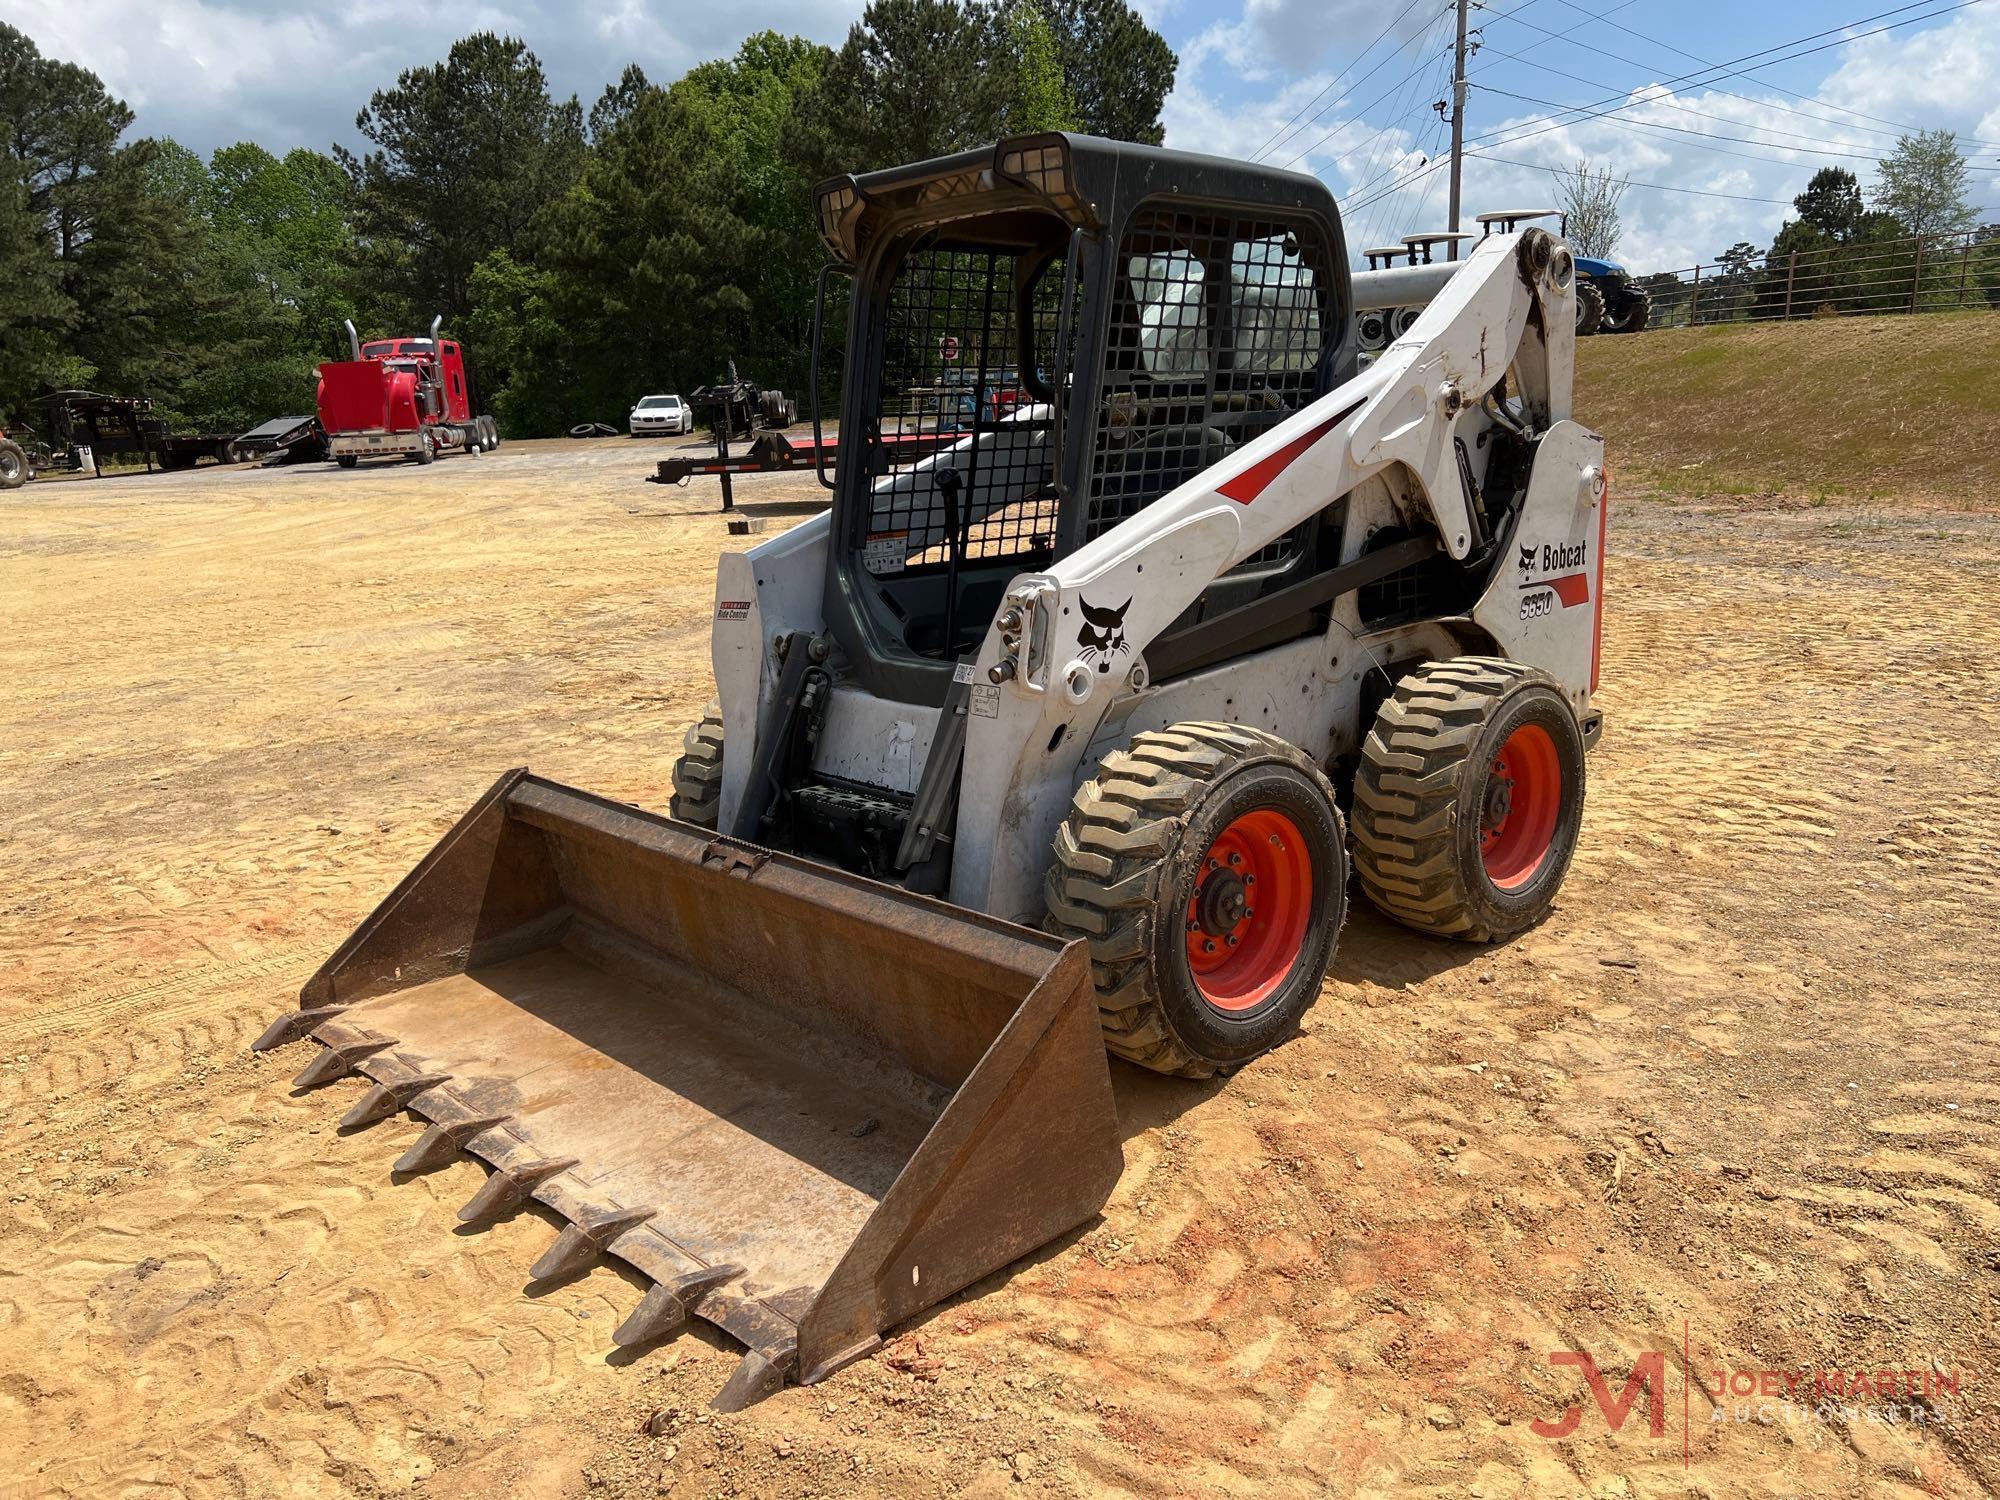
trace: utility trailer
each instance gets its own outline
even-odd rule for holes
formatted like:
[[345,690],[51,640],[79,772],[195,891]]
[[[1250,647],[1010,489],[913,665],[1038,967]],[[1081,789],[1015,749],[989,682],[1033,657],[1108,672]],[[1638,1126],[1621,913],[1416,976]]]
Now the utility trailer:
[[316,415],[275,417],[239,435],[234,443],[239,460],[262,460],[266,466],[297,462],[322,461],[328,456],[325,433]]

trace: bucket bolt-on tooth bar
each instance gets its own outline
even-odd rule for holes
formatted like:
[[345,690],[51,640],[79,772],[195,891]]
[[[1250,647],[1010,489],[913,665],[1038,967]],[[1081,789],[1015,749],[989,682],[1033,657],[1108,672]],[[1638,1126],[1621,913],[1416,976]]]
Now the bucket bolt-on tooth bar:
[[508,1121],[503,1116],[488,1116],[453,1122],[435,1122],[425,1132],[391,1167],[396,1174],[416,1174],[436,1169],[450,1163],[471,1138]]
[[305,1034],[328,1050],[301,1075],[312,1082],[358,1069],[373,1086],[348,1115],[367,1118],[399,1101],[432,1123],[394,1165],[399,1176],[448,1164],[463,1149],[493,1169],[457,1216],[474,1223],[539,1201],[565,1225],[531,1270],[536,1283],[564,1278],[608,1255],[649,1279],[645,1295],[611,1335],[622,1348],[652,1342],[699,1318],[749,1351],[713,1404],[736,1410],[794,1381],[810,1384],[876,1349],[883,1333],[1090,1219],[1123,1167],[1086,946],[514,772],[497,782],[305,986],[296,1012],[266,1036]]
[[253,1052],[269,1051],[295,1040],[311,1032],[320,1024],[337,1016],[345,1006],[319,1006],[297,1010],[275,1019],[252,1045]]
[[333,1045],[309,1062],[293,1080],[293,1087],[300,1090],[311,1089],[354,1072],[361,1062],[396,1045],[389,1039],[372,1038]]
[[530,1277],[537,1281],[557,1279],[571,1275],[589,1266],[617,1236],[651,1219],[655,1214],[651,1207],[610,1211],[575,1220],[564,1228],[554,1244],[531,1268]]
[[656,1283],[646,1294],[639,1305],[613,1332],[613,1343],[621,1348],[654,1341],[686,1324],[695,1305],[706,1293],[743,1275],[742,1266],[728,1264],[692,1271],[673,1279]]
[[408,1079],[391,1082],[378,1082],[340,1119],[338,1128],[342,1130],[355,1129],[389,1117],[406,1107],[420,1094],[449,1081],[447,1074],[419,1074]]
[[507,1215],[526,1203],[542,1183],[578,1165],[576,1158],[553,1158],[497,1167],[456,1215],[462,1222],[474,1223]]

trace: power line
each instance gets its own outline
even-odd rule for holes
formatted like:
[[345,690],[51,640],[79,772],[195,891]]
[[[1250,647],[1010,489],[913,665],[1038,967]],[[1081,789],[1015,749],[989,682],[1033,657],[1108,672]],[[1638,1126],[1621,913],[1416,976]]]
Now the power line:
[[[1407,14],[1423,0],[1408,0],[1377,36],[1357,54],[1352,62],[1311,100],[1298,111],[1251,156],[1252,161],[1258,160],[1299,122],[1303,116],[1331,91],[1378,45],[1388,36]],[[1365,82],[1382,64],[1378,64],[1377,69],[1356,82]]]
[[[1327,132],[1312,145],[1288,158],[1284,165],[1288,167],[1304,160],[1344,130],[1363,119],[1368,111],[1383,99],[1400,92],[1426,66],[1422,48],[1410,72],[1401,77],[1373,101],[1357,110],[1354,114]],[[1437,27],[1435,18],[1420,31],[1407,40],[1356,82],[1357,86],[1372,77],[1413,43],[1422,41]],[[1313,124],[1338,106],[1343,95],[1337,97],[1313,116]]]
[[[1756,81],[1787,96],[1890,128],[1873,130],[1769,101],[1751,98],[1722,89],[1712,90],[1724,96],[1812,120],[1839,125],[1844,128],[1877,134],[1907,135],[1921,131],[1921,127],[1874,116],[1788,87],[1775,81],[1759,77]],[[1618,28],[1626,34],[1706,66],[1719,66],[1700,56],[1676,45],[1650,36],[1628,26]],[[1585,18],[1585,24],[1608,22],[1609,16],[1630,7],[1638,0],[1627,0],[1612,11],[1599,15],[1586,10],[1572,0],[1559,0],[1566,8]],[[2000,145],[1968,137],[1968,143],[1982,145]],[[1756,74],[1758,68],[1746,69],[1746,74]]]
[[[1791,207],[1793,200],[1780,199],[1633,181],[1627,181],[1628,186],[1650,190]],[[1500,157],[1483,152],[1468,153],[1470,159],[1483,160],[1558,175],[1562,169],[1541,164]]]
[[[1554,32],[1527,22],[1520,23],[1542,33],[1548,39],[1568,42],[1572,45],[1589,50],[1594,54],[1649,71],[1652,65],[1646,62],[1625,56],[1605,48],[1589,47],[1569,36]],[[1663,107],[1672,108],[1697,117],[1717,120],[1721,122],[1772,134],[1789,135],[1797,139],[1818,142],[1821,138],[1759,125],[1752,125],[1745,122],[1730,120],[1726,117],[1709,115],[1684,105],[1662,101],[1651,101],[1660,103]],[[1528,59],[1521,54],[1511,53],[1495,47],[1489,47],[1491,51],[1499,57],[1519,62],[1532,68],[1600,88],[1611,86],[1601,80],[1589,78]],[[1713,92],[1767,109],[1773,109],[1788,113],[1797,114],[1802,118],[1816,120],[1823,124],[1833,124],[1844,130],[1861,130],[1865,132],[1882,134],[1887,132],[1866,132],[1866,127],[1860,127],[1803,113],[1768,101],[1751,99],[1727,90],[1714,89]],[[1974,138],[1967,138],[1969,144],[1978,145],[1987,144]],[[1687,56],[1698,62],[1704,61],[1696,55],[1682,52]],[[1723,66],[1718,64],[1706,64],[1711,68]],[[1569,0],[1562,0],[1567,5]],[[1707,85],[1696,85],[1703,88]]]
[[[1791,60],[1796,57],[1803,56],[1867,36],[1932,19],[1938,16],[1986,2],[1986,0],[1959,0],[1959,2],[1921,16],[1913,17],[1881,27],[1876,30],[1848,37],[1841,41],[1810,48],[1779,58],[1769,60],[1768,65]],[[1507,145],[1561,128],[1572,122],[1556,120],[1538,130],[1526,131],[1499,139],[1490,136],[1481,139],[1480,144]],[[1713,65],[1715,69],[1733,68],[1765,53],[1775,51],[1830,34],[1825,30],[1793,41],[1766,48],[1722,64]],[[1588,106],[1574,106],[1570,109],[1597,108],[1606,105],[1614,105],[1627,98],[1626,94],[1613,94]],[[1696,79],[1700,76],[1699,71],[1664,81],[1659,87],[1666,87]],[[1896,11],[1888,11],[1847,24],[1863,24],[1867,21],[1879,19],[1883,16],[1896,14]],[[1628,100],[1620,108],[1631,108],[1642,102]],[[1918,4],[1931,3],[1931,0],[1917,0]],[[1914,7],[1906,5],[1897,9],[1906,10]],[[1726,73],[1721,76],[1736,76]],[[1831,28],[1838,31],[1843,28]]]
[[[1483,91],[1561,111],[1578,113],[1580,119],[1564,122],[1573,125],[1583,119],[1602,120],[1620,129],[1670,132],[1700,140],[1721,140],[1773,150],[1803,154],[1809,150],[1815,157],[1837,157],[1879,164],[1886,158],[1871,154],[1839,151],[1824,147],[1801,147],[1752,140],[1745,138],[1700,131],[1659,122],[1621,118],[1621,111],[1598,111],[1541,99],[1481,85]],[[1701,147],[1696,148],[1759,162],[1772,162],[1775,158],[1728,150],[1720,146]]]

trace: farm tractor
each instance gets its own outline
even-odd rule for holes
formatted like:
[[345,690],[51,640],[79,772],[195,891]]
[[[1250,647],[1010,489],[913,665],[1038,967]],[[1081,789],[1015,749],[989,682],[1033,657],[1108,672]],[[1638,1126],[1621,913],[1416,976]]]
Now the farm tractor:
[[440,338],[441,315],[433,319],[427,338],[387,338],[362,344],[351,321],[345,324],[352,359],[320,364],[316,402],[329,456],[342,468],[353,468],[362,457],[397,455],[428,465],[444,452],[490,452],[500,444],[493,417],[473,414],[468,371],[460,343]]
[[0,428],[0,490],[18,489],[34,477],[35,467],[25,447],[8,435],[4,428]]
[[[818,229],[851,290],[830,509],[719,564],[711,633],[718,704],[686,732],[667,817],[514,770],[504,774],[321,969],[257,1044],[320,1043],[298,1084],[364,1075],[345,1126],[413,1111],[427,1126],[395,1167],[426,1172],[468,1151],[494,1169],[459,1214],[472,1222],[536,1201],[566,1221],[533,1276],[565,1278],[609,1254],[650,1283],[612,1341],[642,1347],[700,1318],[748,1350],[715,1402],[727,1410],[869,1354],[885,1331],[1092,1217],[1123,1169],[1107,1056],[1193,1079],[1231,1071],[1286,1040],[1322,989],[1354,883],[1389,918],[1440,940],[1504,941],[1548,915],[1579,838],[1597,681],[1607,496],[1602,439],[1570,418],[1577,265],[1560,239],[1537,227],[1487,235],[1463,262],[1350,275],[1335,201],[1313,177],[1144,146],[1052,133],[828,183],[817,191]],[[1355,305],[1423,309],[1362,373],[1351,332]],[[945,350],[976,387],[970,417],[939,408]],[[985,386],[1019,381],[1026,399],[988,404]]]

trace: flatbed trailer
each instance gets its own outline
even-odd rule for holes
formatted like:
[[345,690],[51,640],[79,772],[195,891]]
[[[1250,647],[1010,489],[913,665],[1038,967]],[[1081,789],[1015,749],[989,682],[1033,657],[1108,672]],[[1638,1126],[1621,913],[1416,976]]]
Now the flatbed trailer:
[[[659,461],[656,474],[646,482],[681,485],[698,476],[719,476],[817,469],[837,456],[838,436],[793,442],[780,433],[766,432],[757,437],[745,454],[671,458]],[[927,432],[884,436],[882,447],[900,460],[912,461],[923,458],[956,440],[957,433]]]

